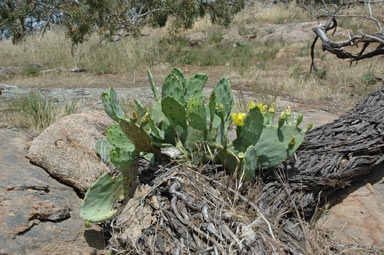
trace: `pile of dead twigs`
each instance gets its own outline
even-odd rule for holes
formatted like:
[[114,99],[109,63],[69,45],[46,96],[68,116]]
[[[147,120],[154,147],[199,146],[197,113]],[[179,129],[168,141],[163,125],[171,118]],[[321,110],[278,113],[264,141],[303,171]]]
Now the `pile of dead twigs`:
[[206,165],[198,169],[187,164],[175,164],[157,169],[156,176],[149,184],[138,189],[134,198],[128,201],[119,215],[112,220],[109,225],[112,236],[109,242],[109,248],[116,254],[308,254],[308,251],[320,251],[324,254],[333,254],[348,247],[334,242],[319,230],[310,232],[310,225],[295,216],[286,214],[283,209],[278,218],[268,219],[256,204],[258,193],[263,184],[256,181],[252,183],[243,183],[234,178],[225,175],[220,165]]

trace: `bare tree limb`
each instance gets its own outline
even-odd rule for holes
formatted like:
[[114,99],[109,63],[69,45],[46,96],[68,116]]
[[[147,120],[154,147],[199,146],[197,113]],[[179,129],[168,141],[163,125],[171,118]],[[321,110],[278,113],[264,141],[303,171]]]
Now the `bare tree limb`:
[[[315,62],[315,53],[314,55],[315,45],[320,37],[322,44],[322,49],[332,54],[341,59],[347,59],[352,63],[364,59],[370,58],[384,54],[384,35],[382,22],[383,18],[374,17],[373,12],[373,4],[377,9],[384,8],[384,1],[358,0],[348,1],[344,0],[340,5],[334,7],[334,11],[331,11],[328,5],[323,1],[324,7],[321,11],[323,13],[328,17],[326,24],[321,26],[315,27],[312,29],[316,36],[311,47],[311,69],[317,73],[318,69]],[[377,28],[377,33],[366,33],[362,32],[358,34],[351,35],[348,33],[346,40],[336,41],[330,38],[327,34],[328,31],[334,28],[333,36],[338,25],[337,19],[344,18],[351,19],[356,18],[363,19],[374,22]],[[369,15],[354,15],[342,14],[346,9],[361,4],[365,5],[368,11]],[[349,48],[347,48],[353,46],[357,47],[363,43],[362,50],[356,53]],[[374,49],[370,48],[369,45],[377,45]]]

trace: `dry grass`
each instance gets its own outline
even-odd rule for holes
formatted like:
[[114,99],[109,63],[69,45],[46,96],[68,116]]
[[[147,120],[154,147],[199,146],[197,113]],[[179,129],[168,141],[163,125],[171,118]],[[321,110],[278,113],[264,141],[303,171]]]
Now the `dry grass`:
[[[318,108],[324,108],[336,113],[341,113],[352,106],[369,92],[377,89],[381,84],[374,81],[374,76],[383,76],[384,62],[381,58],[361,61],[356,65],[352,65],[322,51],[319,45],[316,49],[316,61],[321,71],[318,76],[309,72],[310,61],[309,50],[311,42],[286,42],[279,40],[262,42],[258,39],[251,41],[244,41],[236,47],[221,40],[227,32],[226,28],[212,25],[207,17],[196,23],[192,31],[183,31],[178,37],[168,35],[169,28],[153,29],[147,27],[142,31],[146,36],[138,38],[126,38],[116,43],[107,43],[95,48],[99,38],[94,36],[87,42],[78,47],[75,56],[71,56],[71,43],[65,36],[64,32],[58,28],[48,33],[41,40],[36,36],[29,37],[24,44],[12,45],[10,41],[0,41],[0,66],[21,66],[34,63],[44,64],[44,68],[71,68],[75,66],[88,68],[88,73],[76,74],[57,72],[46,74],[39,72],[27,72],[3,78],[0,72],[0,82],[28,87],[104,87],[113,86],[117,87],[148,86],[145,73],[146,68],[150,68],[159,84],[173,65],[185,70],[188,75],[199,72],[206,72],[210,78],[207,85],[212,86],[224,75],[230,79],[234,88],[243,89],[264,95],[283,96],[309,104],[316,104]],[[266,23],[277,24],[313,20],[304,10],[294,5],[275,5],[268,7],[255,5],[245,9],[235,17],[232,27],[243,33],[253,32],[252,27],[259,28]],[[191,47],[183,35],[203,30],[209,34],[207,40],[198,47]],[[341,22],[341,26],[349,31],[368,27],[358,19],[350,24]],[[351,13],[359,10],[350,10]]]
[[248,7],[234,18],[234,24],[240,24],[265,23],[278,24],[294,22],[303,21],[308,20],[310,17],[309,13],[303,11],[303,9],[299,7],[293,2],[287,5],[283,4],[277,4],[266,7],[265,5],[256,4]]
[[36,131],[42,131],[56,121],[64,116],[79,112],[82,108],[79,104],[72,102],[63,102],[60,104],[54,103],[42,94],[33,91],[27,94],[24,94],[7,99],[1,103],[2,112],[8,127],[13,127]]

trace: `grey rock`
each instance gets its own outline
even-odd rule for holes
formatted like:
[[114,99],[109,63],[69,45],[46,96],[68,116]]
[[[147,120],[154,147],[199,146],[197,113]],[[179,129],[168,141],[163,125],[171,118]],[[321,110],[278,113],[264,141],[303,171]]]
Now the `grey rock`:
[[[0,129],[0,247],[0,254],[15,255],[27,255],[78,254],[97,254],[103,250],[103,242],[99,239],[102,234],[98,229],[85,230],[83,221],[79,218],[79,213],[81,201],[73,189],[60,183],[53,179],[42,169],[31,164],[25,156],[24,146],[29,139],[18,132],[7,129]],[[97,235],[89,235],[93,230]]]
[[67,116],[54,123],[33,140],[29,150],[28,156],[32,162],[42,167],[57,179],[75,188],[79,191],[83,193],[95,182],[100,175],[108,171],[108,168],[101,162],[96,153],[96,142],[101,139],[105,139],[104,133],[107,127],[114,123],[103,111],[91,111]]
[[199,31],[199,32],[187,35],[186,34],[186,38],[189,42],[190,46],[194,47],[195,46],[200,46],[206,39],[208,35],[209,34],[205,31]]

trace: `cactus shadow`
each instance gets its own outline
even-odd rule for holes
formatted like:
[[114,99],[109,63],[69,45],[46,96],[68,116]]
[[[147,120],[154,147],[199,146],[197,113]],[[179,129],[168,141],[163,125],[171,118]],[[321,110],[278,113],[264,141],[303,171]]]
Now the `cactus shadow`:
[[89,246],[98,250],[104,250],[105,248],[105,243],[103,231],[100,230],[88,229],[84,231],[84,237],[86,241]]

